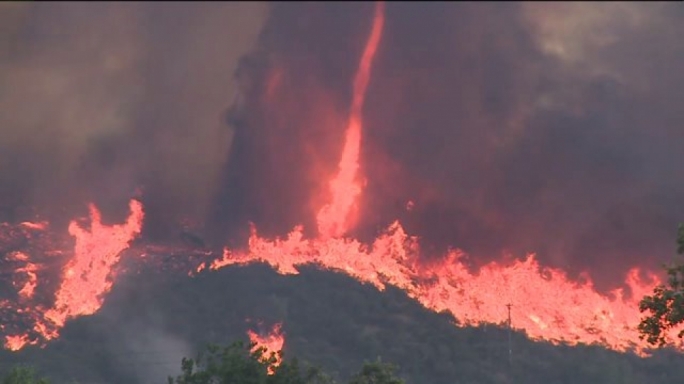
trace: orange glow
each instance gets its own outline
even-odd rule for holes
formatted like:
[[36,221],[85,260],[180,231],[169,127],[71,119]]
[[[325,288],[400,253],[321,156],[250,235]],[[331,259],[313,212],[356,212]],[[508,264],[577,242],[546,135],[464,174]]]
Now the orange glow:
[[15,287],[21,286],[18,291],[19,297],[23,300],[31,299],[34,295],[37,284],[37,277],[36,273],[38,268],[37,265],[29,261],[29,256],[21,252],[16,252],[9,255],[8,260],[21,261],[25,262],[25,266],[15,269],[15,279],[13,283]]
[[281,331],[281,324],[275,324],[267,335],[260,335],[248,329],[247,333],[251,343],[254,344],[251,351],[254,352],[260,348],[264,348],[265,352],[264,356],[270,359],[271,354],[275,354],[276,361],[268,367],[269,374],[273,374],[275,372],[275,368],[281,364],[282,359],[279,353],[282,349],[285,342],[284,335]]
[[338,237],[343,235],[349,228],[351,224],[350,214],[358,196],[361,192],[361,187],[357,181],[357,177],[362,129],[362,114],[366,92],[370,77],[370,70],[381,38],[384,22],[384,3],[379,1],[376,5],[372,29],[355,76],[353,86],[353,96],[349,120],[342,155],[338,165],[338,172],[336,176],[330,183],[331,202],[323,207],[317,215],[318,230],[321,236],[330,237]]
[[[318,215],[319,238],[304,239],[302,226],[295,227],[286,238],[271,240],[259,237],[253,226],[247,251],[237,252],[225,248],[223,258],[209,265],[210,269],[217,269],[228,265],[266,262],[281,274],[298,274],[298,266],[312,264],[324,269],[342,272],[362,282],[371,284],[383,291],[387,283],[400,288],[427,308],[436,311],[449,311],[464,325],[483,323],[504,323],[507,319],[507,303],[512,306],[512,326],[525,331],[531,338],[571,344],[583,343],[588,344],[597,343],[619,351],[634,349],[642,355],[649,346],[639,339],[637,328],[640,319],[638,300],[660,282],[653,274],[645,282],[639,279],[640,271],[633,268],[624,281],[632,294],[628,296],[618,289],[606,296],[596,292],[589,278],[582,282],[573,282],[560,270],[540,267],[533,255],[508,263],[489,262],[476,273],[471,273],[462,261],[465,255],[457,250],[432,263],[421,262],[417,238],[407,236],[399,222],[394,223],[369,246],[352,239],[342,237],[348,228],[350,211],[362,188],[355,182],[358,163],[362,122],[361,113],[366,88],[369,80],[371,63],[378,46],[384,20],[382,3],[378,3],[372,30],[354,82],[354,97],[347,135],[339,165],[339,172],[331,182],[332,202],[321,209]],[[406,209],[413,210],[414,202],[407,202]],[[670,340],[674,345],[676,332],[672,331]]]
[[27,278],[26,282],[23,285],[19,292],[20,297],[24,299],[29,299],[33,297],[37,284],[37,276],[36,274],[37,268],[35,264],[29,262],[26,266],[17,270],[17,272],[22,272],[26,274]]
[[23,346],[36,344],[35,340],[33,342],[29,340],[27,335],[18,335],[16,336],[10,336],[6,337],[5,347],[9,350],[13,351],[17,351],[25,347]]
[[[94,205],[90,206],[91,229],[85,229],[78,225],[76,221],[71,222],[68,229],[70,234],[75,238],[75,247],[72,257],[64,267],[61,283],[55,295],[55,304],[47,310],[39,306],[17,309],[18,313],[30,313],[34,321],[33,330],[46,340],[58,337],[58,333],[67,320],[79,316],[93,314],[101,307],[105,294],[112,288],[111,270],[118,263],[121,253],[140,232],[143,218],[142,204],[132,199],[129,205],[130,214],[125,224],[108,226],[102,224],[100,213]],[[36,274],[37,268],[35,264],[28,262],[29,256],[17,252],[13,259],[27,262],[26,266],[16,271],[26,273],[29,279],[19,291],[20,298],[27,300],[32,298],[38,283]],[[5,337],[5,347],[11,350],[17,350],[28,344],[36,344],[40,341],[33,339],[27,334],[13,335]],[[33,229],[39,229],[32,226],[27,226],[22,222],[22,226]]]
[[[618,289],[607,295],[597,292],[589,278],[574,282],[562,270],[541,267],[532,254],[523,259],[485,264],[478,272],[471,272],[464,262],[466,255],[459,251],[452,251],[435,261],[425,262],[421,255],[418,239],[407,234],[399,222],[394,222],[370,245],[344,236],[353,224],[355,204],[363,188],[357,180],[363,123],[362,114],[372,64],[381,39],[384,22],[384,2],[376,5],[372,28],[354,79],[351,109],[337,174],[330,181],[330,202],[321,208],[317,216],[318,238],[304,239],[302,226],[297,226],[285,238],[267,239],[259,236],[254,226],[246,250],[224,249],[222,258],[198,267],[194,271],[261,262],[268,264],[280,274],[298,274],[302,265],[314,265],[322,269],[344,273],[363,283],[371,284],[381,291],[388,285],[398,287],[431,311],[450,311],[459,321],[459,326],[487,323],[503,324],[508,320],[507,304],[511,305],[512,326],[527,333],[532,339],[571,344],[599,344],[618,351],[634,350],[642,356],[647,352],[648,344],[640,340],[637,328],[641,316],[637,302],[660,282],[653,274],[642,280],[642,271],[633,268],[624,279],[630,294]],[[61,281],[52,307],[29,306],[39,285],[40,268],[24,253],[14,252],[15,261],[23,261],[25,266],[14,271],[25,274],[16,284],[22,306],[16,313],[31,313],[33,321],[32,332],[47,340],[54,339],[68,319],[97,312],[113,284],[112,270],[120,260],[121,253],[140,232],[144,215],[142,204],[134,200],[130,204],[130,215],[125,224],[109,226],[102,225],[99,210],[90,205],[91,229],[84,229],[74,221],[69,226],[69,233],[76,239],[75,249],[62,271]],[[278,323],[266,336],[248,330],[249,339],[259,347],[265,347],[267,355],[283,348],[284,336]],[[5,346],[13,351],[40,342],[28,334],[7,336]],[[267,94],[277,89],[283,75],[276,71],[269,83]],[[676,328],[668,334],[671,345],[684,350],[682,342],[678,340]],[[23,229],[44,230],[48,224],[25,222],[20,225]],[[149,251],[171,255],[175,249],[163,246]],[[7,229],[7,244],[14,242],[14,233]],[[408,201],[405,210],[412,211],[417,203]],[[277,354],[277,361],[269,370],[270,374],[282,362]],[[200,257],[210,256],[210,251],[197,253]],[[182,250],[183,258],[192,251]]]
[[100,213],[94,205],[90,205],[91,229],[87,230],[81,227],[73,220],[69,226],[69,233],[76,239],[76,243],[73,257],[65,267],[61,285],[56,294],[56,301],[54,307],[45,314],[45,318],[59,327],[63,326],[65,321],[76,316],[93,314],[99,309],[103,301],[103,296],[111,289],[113,282],[110,278],[112,267],[118,263],[121,253],[140,232],[142,226],[143,214],[142,204],[133,199],[129,205],[131,213],[125,223],[121,225],[106,226],[101,223]]
[[44,230],[48,227],[46,222],[36,222],[38,223],[30,222],[22,222],[20,225],[27,228],[37,230]]
[[[642,355],[649,345],[639,339],[637,328],[640,319],[638,300],[660,282],[652,274],[646,282],[639,279],[639,270],[633,269],[627,277],[626,284],[633,294],[627,298],[620,289],[607,296],[599,294],[588,279],[584,283],[573,282],[560,270],[540,267],[532,254],[524,260],[505,264],[493,262],[484,266],[477,274],[470,273],[461,261],[464,255],[456,250],[437,262],[430,264],[418,262],[419,250],[417,239],[406,234],[399,223],[395,222],[370,247],[352,239],[303,239],[302,227],[297,227],[284,239],[269,240],[261,238],[253,230],[247,251],[233,253],[226,249],[223,259],[215,261],[209,268],[216,269],[230,265],[266,262],[281,274],[298,274],[297,266],[311,264],[329,270],[342,272],[362,282],[371,284],[383,291],[387,283],[400,288],[427,308],[436,311],[449,311],[464,325],[474,325],[480,323],[504,323],[507,318],[506,304],[512,304],[512,324],[514,328],[524,330],[533,339],[544,339],[555,343],[588,344],[597,343],[618,351],[627,351],[633,347]],[[674,346],[676,331],[669,333]]]

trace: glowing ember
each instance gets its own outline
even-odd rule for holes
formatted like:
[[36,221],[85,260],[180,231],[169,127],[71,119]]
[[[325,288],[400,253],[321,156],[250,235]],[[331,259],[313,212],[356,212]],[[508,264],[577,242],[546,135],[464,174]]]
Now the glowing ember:
[[37,230],[44,230],[48,227],[46,222],[40,222],[36,223],[32,222],[22,222],[20,225],[27,228]]
[[338,165],[339,169],[337,175],[330,183],[330,189],[332,197],[332,201],[321,209],[318,214],[317,219],[319,234],[326,237],[340,237],[348,230],[350,223],[350,214],[357,197],[361,193],[361,188],[356,179],[359,166],[359,157],[362,127],[362,113],[366,91],[369,82],[371,66],[380,41],[384,22],[384,2],[377,2],[375,10],[375,14],[371,33],[362,56],[353,84],[353,96],[350,115],[342,155]]
[[279,353],[282,349],[284,344],[284,335],[281,331],[281,324],[275,324],[267,335],[261,335],[249,330],[247,332],[249,339],[254,346],[252,348],[252,353],[260,348],[263,348],[265,353],[264,356],[269,359],[273,353],[276,361],[269,366],[269,374],[273,374],[276,367],[278,367],[282,361],[282,359]]
[[28,262],[28,256],[22,253],[17,253],[18,257],[16,259],[26,261],[26,265],[23,267],[16,270],[18,274],[25,274],[25,281],[22,285],[22,288],[20,288],[18,293],[22,299],[31,299],[35,293],[35,289],[37,285],[37,277],[36,273],[38,268],[34,263]]
[[13,351],[17,351],[27,345],[31,345],[36,344],[36,342],[32,342],[27,335],[19,335],[17,336],[10,336],[6,337],[5,347],[9,350]]

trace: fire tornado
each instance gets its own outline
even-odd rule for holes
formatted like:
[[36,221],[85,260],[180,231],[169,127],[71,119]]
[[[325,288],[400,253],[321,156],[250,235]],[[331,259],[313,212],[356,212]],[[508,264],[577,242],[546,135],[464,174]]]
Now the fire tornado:
[[363,125],[362,116],[364,101],[370,77],[372,64],[381,39],[384,21],[384,2],[377,2],[375,9],[375,13],[371,32],[362,55],[353,83],[353,96],[348,125],[345,136],[345,141],[340,161],[338,174],[330,183],[330,192],[332,196],[332,201],[321,209],[317,215],[318,231],[322,236],[331,237],[338,237],[342,235],[348,230],[352,220],[350,215],[356,200],[362,189],[358,181],[359,158]]
[[[571,344],[599,344],[614,350],[645,354],[648,346],[638,335],[638,300],[660,282],[646,261],[634,255],[657,253],[643,243],[668,240],[653,234],[668,226],[673,204],[653,204],[651,199],[677,203],[679,195],[658,190],[681,186],[678,172],[670,166],[682,162],[677,130],[670,127],[667,100],[640,108],[648,93],[683,89],[657,76],[671,71],[661,68],[652,82],[631,80],[641,67],[622,58],[630,51],[617,50],[596,59],[591,48],[613,38],[592,40],[577,31],[573,41],[562,41],[573,25],[549,23],[563,13],[553,9],[520,7],[495,9],[467,4],[421,8],[416,18],[414,5],[377,3],[343,12],[312,3],[300,4],[302,13],[281,9],[276,4],[255,52],[242,58],[238,73],[240,88],[228,120],[236,126],[231,152],[224,148],[202,158],[204,150],[224,146],[223,135],[203,135],[200,148],[192,147],[193,130],[184,127],[155,132],[148,124],[171,125],[177,115],[158,113],[156,103],[136,111],[135,118],[119,120],[118,112],[131,104],[128,93],[121,91],[123,101],[100,114],[106,122],[94,138],[84,139],[77,133],[36,138],[16,133],[0,140],[1,179],[0,200],[0,265],[11,294],[0,299],[0,331],[9,350],[52,341],[69,320],[97,313],[115,283],[124,256],[148,264],[150,254],[183,255],[182,273],[198,276],[223,267],[264,262],[281,274],[297,274],[304,264],[345,274],[381,290],[393,285],[430,310],[452,312],[460,326],[506,322],[510,303],[512,325],[534,339]],[[253,222],[245,248],[222,240],[215,251],[204,244],[201,219],[217,208],[208,202],[223,164],[237,176],[217,200],[233,198],[241,229]],[[68,144],[84,152],[55,151],[77,170],[36,170],[28,182],[21,177],[35,166],[53,166],[46,150],[52,137],[69,137]],[[85,57],[104,57],[97,67],[106,68],[113,84],[144,50],[136,46],[120,50],[117,58],[80,52]],[[30,185],[54,192],[40,198],[40,208],[55,202],[49,220],[26,221]],[[149,99],[201,109],[205,105],[167,101],[169,81],[161,74],[135,71],[135,92],[141,72],[165,87]],[[89,90],[93,82],[57,75],[42,77],[44,88],[58,93],[72,82]],[[284,339],[277,326],[268,337],[249,332],[250,340],[272,352],[282,348]],[[67,100],[66,104],[95,108],[103,97],[94,91],[92,100]],[[177,230],[183,246],[149,233]],[[187,213],[197,225],[178,230],[174,220]],[[326,200],[312,203],[309,193],[324,184]],[[603,289],[601,276],[621,280],[620,288]],[[216,50],[188,43],[180,58],[194,57],[195,49]],[[193,129],[212,123],[188,118],[179,120]],[[188,63],[182,61],[167,72],[174,80]],[[75,119],[68,113],[61,120],[88,125],[98,119]],[[190,99],[203,87],[174,89]],[[34,151],[19,151],[11,146],[26,139]],[[672,347],[684,349],[674,329],[669,336]],[[25,70],[18,78],[35,79],[40,71]],[[88,220],[71,213],[89,205]],[[656,127],[653,138],[642,135],[644,125]],[[174,162],[174,171],[162,171],[161,163]],[[30,87],[16,87],[33,100]],[[655,155],[641,145],[664,149]],[[206,231],[230,232],[219,225]],[[279,228],[277,237],[263,227]],[[608,266],[595,275],[592,266]],[[178,62],[165,56],[159,63]],[[193,206],[185,213],[182,201]],[[129,160],[143,155],[141,164]],[[79,41],[74,47],[91,47]]]

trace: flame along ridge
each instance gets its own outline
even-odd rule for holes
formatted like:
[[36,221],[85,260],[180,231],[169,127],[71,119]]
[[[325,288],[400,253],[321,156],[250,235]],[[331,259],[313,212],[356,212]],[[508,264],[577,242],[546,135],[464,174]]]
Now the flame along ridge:
[[[583,344],[599,344],[611,349],[623,352],[632,350],[645,357],[650,348],[646,341],[640,340],[637,326],[640,320],[638,301],[661,281],[654,275],[648,273],[646,279],[639,278],[642,273],[638,268],[631,269],[624,283],[631,293],[628,297],[623,289],[617,289],[607,295],[597,292],[590,279],[580,282],[571,280],[562,270],[541,267],[532,253],[523,260],[515,260],[508,264],[492,262],[484,266],[476,273],[471,273],[462,261],[465,254],[459,251],[452,251],[439,260],[427,263],[420,262],[419,239],[407,235],[399,222],[395,222],[369,246],[349,238],[324,238],[304,239],[301,225],[293,229],[287,237],[272,240],[261,238],[254,228],[250,237],[248,249],[241,251],[224,250],[223,258],[197,268],[197,272],[207,269],[214,270],[233,265],[244,265],[254,263],[266,263],[280,274],[299,274],[298,266],[315,265],[323,269],[344,273],[363,283],[371,284],[381,291],[388,285],[400,288],[425,307],[436,312],[449,311],[465,326],[483,323],[504,323],[507,318],[506,304],[513,305],[512,326],[525,332],[532,339],[572,345]],[[669,333],[670,345],[684,351],[682,342],[676,337],[677,329]]]

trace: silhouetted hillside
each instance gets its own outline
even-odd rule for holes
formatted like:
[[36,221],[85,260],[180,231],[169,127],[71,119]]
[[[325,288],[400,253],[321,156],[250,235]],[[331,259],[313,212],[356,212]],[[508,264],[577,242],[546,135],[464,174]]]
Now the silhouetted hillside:
[[76,319],[64,328],[61,338],[43,349],[31,347],[17,353],[2,351],[0,355],[0,371],[16,363],[31,363],[55,382],[151,384],[165,382],[165,376],[177,373],[182,356],[190,356],[208,343],[228,343],[237,339],[246,340],[246,329],[267,330],[273,323],[282,322],[286,340],[284,353],[319,365],[341,379],[355,371],[362,362],[381,356],[383,360],[400,365],[400,375],[413,384],[494,383],[558,384],[563,383],[620,383],[659,384],[684,382],[684,356],[665,350],[648,359],[609,351],[597,346],[556,346],[543,342],[532,342],[520,333],[513,333],[510,367],[507,329],[491,325],[474,328],[453,327],[453,316],[429,312],[395,288],[380,293],[373,287],[360,284],[344,275],[308,269],[296,276],[280,276],[266,266],[256,265],[203,273],[194,278],[149,272],[135,276],[121,277],[100,312],[93,316]]

